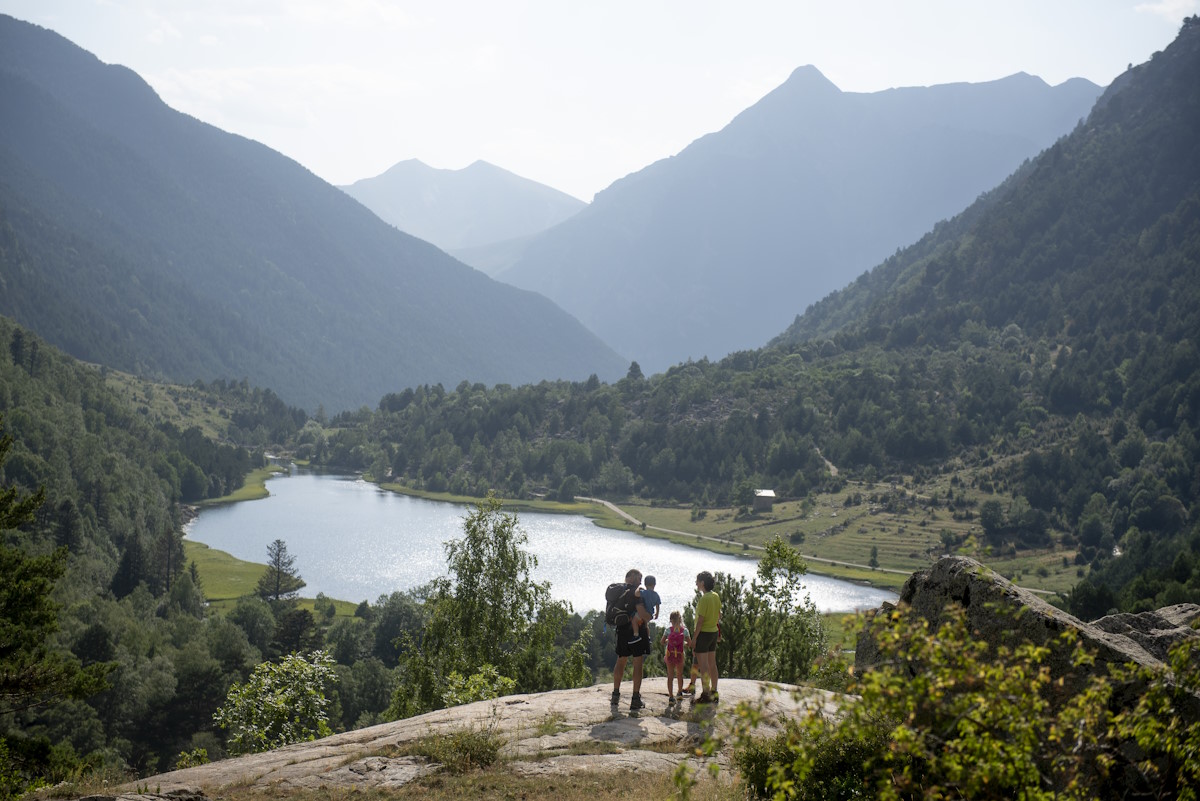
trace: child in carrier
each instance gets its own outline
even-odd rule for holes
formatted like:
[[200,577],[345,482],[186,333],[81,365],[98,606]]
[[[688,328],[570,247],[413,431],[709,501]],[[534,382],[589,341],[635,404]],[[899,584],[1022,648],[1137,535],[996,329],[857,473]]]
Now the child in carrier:
[[643,635],[647,636],[649,620],[654,620],[658,618],[661,601],[660,597],[654,589],[656,585],[656,577],[647,575],[644,579],[644,587],[637,590],[635,595],[642,600],[646,615],[645,620],[640,615],[634,615],[632,620],[633,636],[630,640],[631,644],[641,641]]
[[683,624],[681,615],[679,611],[672,611],[669,616],[670,626],[662,637],[662,642],[666,648],[666,658],[668,695],[671,702],[676,701],[676,694],[672,692],[673,679],[679,696],[683,695],[683,669],[686,645],[690,638],[689,632]]

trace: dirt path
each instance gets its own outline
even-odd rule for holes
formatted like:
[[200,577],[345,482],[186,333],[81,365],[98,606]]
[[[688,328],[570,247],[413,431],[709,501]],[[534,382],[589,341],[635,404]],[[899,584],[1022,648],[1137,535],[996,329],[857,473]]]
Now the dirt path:
[[[580,496],[576,496],[574,500],[599,504],[609,509],[633,525],[647,529],[701,540],[723,545],[730,545],[729,541],[720,538],[646,524],[631,515],[611,502],[601,499]],[[868,565],[841,561],[823,558],[801,553],[802,557],[808,561],[832,565],[862,569],[908,576],[912,571],[878,567],[873,568]],[[759,551],[765,550],[761,545],[747,544],[748,549]]]
[[[720,538],[656,526],[646,524],[614,504],[603,499],[580,496],[576,496],[574,500],[602,505],[633,525],[647,529],[697,539],[727,546],[731,542]],[[863,564],[829,559],[801,553],[802,557],[807,561],[831,565],[907,576],[912,575],[913,571],[871,566]],[[1027,587],[1021,588],[1037,594],[1048,596],[1056,595],[1056,591]],[[762,546],[747,544],[748,549],[761,552],[765,550]]]

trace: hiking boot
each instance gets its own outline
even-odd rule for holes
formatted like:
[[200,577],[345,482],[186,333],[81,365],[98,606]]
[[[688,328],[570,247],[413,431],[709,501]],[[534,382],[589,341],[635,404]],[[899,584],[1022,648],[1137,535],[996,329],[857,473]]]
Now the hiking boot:
[[616,707],[619,703],[620,699],[620,694],[619,690],[614,690],[611,695],[611,705]]
[[628,644],[631,645],[641,642],[643,638],[639,635],[635,635],[635,636],[628,640]]
[[699,704],[708,704],[713,703],[715,699],[707,692],[702,692],[699,697],[695,699],[694,703]]
[[695,695],[695,686],[694,682],[691,682],[688,687],[681,692],[681,694]]
[[635,711],[644,708],[645,704],[643,702],[639,693],[634,693],[631,698],[630,707],[630,711]]

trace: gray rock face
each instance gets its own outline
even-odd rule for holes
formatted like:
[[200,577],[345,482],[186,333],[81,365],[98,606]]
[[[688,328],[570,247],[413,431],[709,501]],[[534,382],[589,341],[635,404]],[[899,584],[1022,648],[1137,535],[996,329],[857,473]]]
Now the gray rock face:
[[[711,730],[725,726],[717,707],[668,704],[665,678],[646,679],[641,688],[646,707],[638,713],[629,713],[630,688],[626,682],[620,707],[609,704],[610,685],[499,698],[345,733],[260,754],[248,755],[141,779],[137,784],[165,791],[184,790],[199,797],[140,799],[121,797],[122,801],[196,801],[230,785],[282,788],[395,788],[441,768],[423,758],[396,755],[409,742],[466,728],[487,728],[504,740],[501,755],[514,773],[527,775],[640,770],[671,771],[682,761],[697,761],[691,752]],[[750,680],[721,679],[721,710],[734,707],[739,701],[761,701],[770,733],[772,724],[811,708],[836,713],[836,695],[819,690],[772,685]],[[728,754],[717,754],[716,763],[728,765]]]
[[1170,648],[1184,638],[1200,636],[1200,632],[1190,627],[1200,614],[1200,604],[1179,604],[1154,611],[1135,614],[1121,613],[1095,620],[1092,625],[1102,630],[1125,637],[1135,642],[1160,661],[1166,661]]
[[[946,556],[931,567],[913,574],[901,589],[899,602],[936,625],[941,620],[947,604],[956,603],[965,608],[968,624],[976,636],[993,645],[1026,641],[1052,647],[1048,664],[1055,676],[1082,683],[1088,677],[1074,674],[1068,649],[1054,647],[1054,640],[1067,629],[1076,629],[1084,646],[1096,653],[1096,670],[1104,670],[1108,663],[1134,663],[1144,666],[1161,666],[1170,647],[1181,639],[1200,636],[1190,625],[1200,616],[1200,606],[1193,604],[1179,605],[1148,613],[1113,615],[1089,624],[1055,607],[970,558]],[[866,670],[882,659],[870,630],[884,624],[877,614],[858,637],[855,667]]]

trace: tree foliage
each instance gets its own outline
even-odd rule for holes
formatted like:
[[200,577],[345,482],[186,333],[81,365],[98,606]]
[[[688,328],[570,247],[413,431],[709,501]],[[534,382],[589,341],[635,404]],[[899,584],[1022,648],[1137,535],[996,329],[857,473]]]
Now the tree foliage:
[[[48,554],[31,556],[20,547],[0,544],[0,718],[63,700],[85,698],[105,686],[104,676],[114,667],[108,663],[82,666],[76,657],[55,646],[53,636],[59,627],[59,607],[51,594],[66,568],[67,550],[61,547]],[[30,759],[24,738],[7,735],[0,731],[0,798],[14,797],[35,782],[40,771],[39,758]],[[13,532],[34,520],[35,513],[45,500],[44,488],[23,497],[16,487],[4,486],[0,491],[0,535]],[[5,432],[0,437],[0,467],[5,463],[13,444],[13,438]],[[0,431],[3,431],[3,419],[0,415]]]
[[[808,568],[797,552],[777,537],[768,544],[758,566],[756,576],[750,581],[717,572],[714,590],[722,599],[721,634],[716,653],[717,666],[721,675],[794,683],[809,679],[816,659],[825,653],[827,641],[820,614],[804,589],[803,580]],[[698,593],[683,612],[689,626],[694,623]]]
[[265,662],[259,665],[247,681],[231,687],[224,704],[214,714],[215,722],[228,732],[229,748],[235,753],[248,753],[270,750],[287,744],[315,739],[332,733],[328,724],[329,692],[337,678],[332,659],[325,651],[315,651],[309,657],[291,653],[277,663]]
[[[888,627],[874,627],[884,662],[866,671],[853,683],[836,720],[812,712],[774,744],[768,770],[759,763],[754,772],[761,794],[783,798],[868,798],[1091,799],[1099,796],[1107,766],[1102,746],[1110,687],[1103,680],[1067,700],[1056,696],[1058,685],[1047,666],[1048,648],[1025,643],[991,646],[970,635],[962,610],[950,610],[936,631],[924,619],[901,610],[892,611]],[[765,745],[744,738],[758,721],[756,710],[741,708],[741,761],[754,768]],[[1075,646],[1074,665],[1084,669],[1091,657]]]
[[[1186,638],[1171,649],[1169,670],[1114,664],[1105,672],[1096,672],[1093,658],[1069,629],[1045,647],[1018,641],[990,645],[971,634],[962,607],[951,606],[937,627],[902,607],[871,626],[884,661],[858,674],[835,719],[816,709],[771,738],[755,737],[762,711],[756,704],[740,704],[735,716],[736,760],[750,789],[760,797],[795,799],[888,799],[953,798],[992,799],[1195,798],[1200,782],[1195,755],[1200,743],[1200,660],[1200,640]],[[1066,653],[1075,677],[1052,672],[1051,649]]]
[[519,528],[517,515],[503,512],[500,502],[490,494],[464,518],[463,538],[446,543],[450,576],[434,581],[429,591],[423,630],[405,647],[399,667],[401,677],[388,714],[405,717],[442,707],[462,697],[505,691],[535,692],[587,684],[592,677],[585,665],[586,633],[576,642],[565,647],[557,645],[571,613],[567,604],[550,599],[548,583],[534,581],[531,576],[537,558],[523,549],[527,538]]

